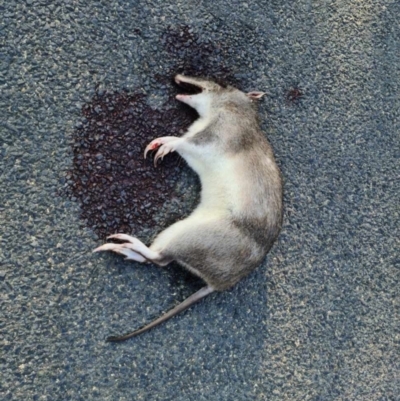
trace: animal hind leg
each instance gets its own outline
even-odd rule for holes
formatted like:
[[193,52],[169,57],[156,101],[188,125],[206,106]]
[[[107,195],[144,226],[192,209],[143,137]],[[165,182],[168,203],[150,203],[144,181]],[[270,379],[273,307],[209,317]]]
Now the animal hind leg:
[[165,264],[164,259],[160,252],[153,251],[144,244],[138,239],[134,237],[130,236],[126,234],[113,234],[106,238],[109,239],[116,239],[120,240],[127,241],[121,244],[111,243],[107,243],[95,249],[93,252],[107,251],[111,251],[120,254],[125,255],[126,259],[133,260],[140,262],[144,262],[149,261],[153,262],[157,264]]
[[[176,261],[201,278],[211,287],[218,291],[226,289],[234,285],[239,279],[245,275],[247,270],[250,271],[256,263],[258,259],[253,254],[258,254],[258,249],[253,249],[254,245],[235,227],[227,219],[216,217],[208,220],[206,215],[199,215],[195,220],[196,225],[192,224],[184,230],[170,238],[168,245],[168,252]],[[190,216],[186,221],[190,224]]]

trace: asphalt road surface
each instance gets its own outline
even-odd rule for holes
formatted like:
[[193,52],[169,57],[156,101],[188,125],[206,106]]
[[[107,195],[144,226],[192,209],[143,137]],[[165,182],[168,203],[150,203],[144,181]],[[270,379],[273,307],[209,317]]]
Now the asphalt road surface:
[[[0,400],[110,400],[195,401],[400,400],[399,232],[400,154],[400,3],[394,0],[336,1],[179,1],[10,0],[0,3],[0,300]],[[138,149],[161,132],[171,135],[181,132],[193,117],[173,99],[177,90],[170,78],[177,72],[206,75],[234,84],[246,91],[261,90],[269,94],[260,104],[262,126],[272,145],[285,180],[285,213],[283,231],[262,267],[230,291],[213,295],[179,316],[144,335],[120,344],[105,343],[105,337],[135,329],[176,304],[202,285],[174,266],[166,269],[125,262],[117,256],[91,253],[113,230],[126,229],[147,242],[164,227],[189,212],[197,201],[199,184],[187,166],[172,157],[156,170],[139,160]],[[98,171],[115,172],[107,178]]]

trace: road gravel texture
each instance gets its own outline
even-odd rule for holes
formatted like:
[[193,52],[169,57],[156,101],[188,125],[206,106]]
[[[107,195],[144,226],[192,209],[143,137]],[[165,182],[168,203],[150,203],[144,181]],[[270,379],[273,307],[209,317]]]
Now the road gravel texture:
[[[336,1],[170,1],[12,0],[0,3],[0,158],[1,162],[0,221],[0,365],[0,400],[151,400],[158,401],[339,400],[400,401],[399,231],[400,155],[400,3],[394,0]],[[197,203],[199,187],[196,177],[179,158],[168,158],[156,169],[141,160],[142,145],[156,136],[182,133],[194,116],[174,100],[177,89],[170,80],[175,72],[208,75],[246,90],[263,90],[269,94],[260,104],[261,125],[273,146],[285,180],[285,213],[283,231],[264,264],[232,290],[211,296],[188,311],[144,335],[120,344],[105,343],[105,337],[136,329],[186,297],[202,284],[174,265],[165,269],[129,263],[114,255],[92,255],[91,250],[103,242],[105,235],[124,228],[147,242],[166,225],[189,212]]]

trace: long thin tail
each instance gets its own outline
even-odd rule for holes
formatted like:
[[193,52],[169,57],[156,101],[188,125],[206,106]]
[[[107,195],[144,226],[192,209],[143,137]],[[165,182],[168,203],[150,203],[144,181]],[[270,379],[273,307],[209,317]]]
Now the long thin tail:
[[112,336],[107,338],[106,342],[118,342],[123,341],[140,334],[160,324],[181,312],[182,312],[214,291],[213,287],[207,286],[202,288],[198,291],[190,296],[185,300],[169,311],[152,322],[145,326],[139,329],[127,334],[120,336]]

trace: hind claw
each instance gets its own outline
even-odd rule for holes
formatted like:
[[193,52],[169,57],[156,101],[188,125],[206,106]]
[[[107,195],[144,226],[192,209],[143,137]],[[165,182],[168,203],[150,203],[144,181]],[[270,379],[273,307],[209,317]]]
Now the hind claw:
[[111,243],[107,243],[100,246],[92,252],[111,251],[125,256],[129,259],[132,259],[141,262],[148,261],[152,261],[156,260],[160,258],[160,253],[153,251],[144,244],[138,239],[134,237],[130,236],[126,234],[113,234],[106,239],[116,239],[120,240],[127,241],[121,244]]
[[95,249],[93,252],[107,251],[111,251],[121,255],[125,256],[125,259],[132,260],[139,262],[143,262],[142,263],[147,261],[147,259],[143,257],[144,256],[132,249],[132,244],[128,243],[124,244],[121,244],[107,243]]
[[116,239],[126,241],[132,243],[134,243],[138,241],[136,238],[126,234],[119,233],[117,234],[113,234],[108,236],[107,239]]
[[98,247],[91,252],[95,253],[103,251],[115,251],[116,253],[116,249],[120,246],[119,244],[107,243]]

